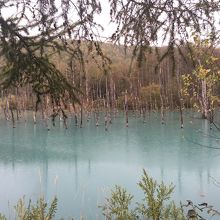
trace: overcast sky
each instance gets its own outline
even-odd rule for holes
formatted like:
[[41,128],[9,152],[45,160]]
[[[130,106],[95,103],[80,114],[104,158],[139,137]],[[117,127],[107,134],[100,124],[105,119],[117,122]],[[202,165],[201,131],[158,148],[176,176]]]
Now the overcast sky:
[[[101,4],[102,8],[102,10],[101,14],[97,15],[96,14],[94,20],[95,18],[96,23],[101,24],[104,29],[104,31],[101,31],[101,29],[99,34],[104,38],[102,39],[104,42],[105,38],[109,37],[115,32],[116,28],[116,24],[110,23],[110,9],[109,0],[99,0]],[[15,13],[16,10],[12,8],[8,8],[8,9],[2,11],[3,16],[6,17],[11,15]],[[58,4],[58,7],[61,7],[61,2],[60,0],[56,0],[56,4]],[[217,18],[216,16],[216,24],[219,29],[219,24],[217,24],[217,21],[219,21],[219,17]],[[74,13],[71,13],[73,14],[69,16],[73,18],[74,21]],[[36,0],[32,0],[34,1]]]
[[[99,24],[104,28],[104,31],[101,31],[100,29],[100,34],[102,38],[110,37],[113,33],[115,29],[116,31],[116,25],[111,23],[110,25],[110,11],[109,0],[99,0],[101,4],[102,8],[102,10],[101,14],[97,15],[95,15],[95,21]],[[11,7],[4,10],[2,10],[2,15],[7,18],[8,17],[9,17],[16,12],[16,8],[15,7]],[[56,2],[58,6],[59,8],[60,6],[60,0],[57,0]],[[28,13],[28,11],[25,12]]]
[[95,19],[96,19],[97,23],[101,24],[103,26],[104,30],[102,33],[100,33],[102,37],[108,37],[112,35],[114,31],[115,29],[116,31],[116,25],[111,23],[110,25],[110,8],[108,0],[100,0],[102,8],[102,12],[99,16],[98,14]]

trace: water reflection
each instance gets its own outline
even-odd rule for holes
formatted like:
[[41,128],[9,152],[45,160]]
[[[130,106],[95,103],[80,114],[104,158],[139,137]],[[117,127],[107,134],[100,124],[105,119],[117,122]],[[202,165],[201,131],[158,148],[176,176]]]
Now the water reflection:
[[218,144],[212,136],[219,137],[215,130],[209,130],[208,124],[204,121],[192,118],[185,118],[185,129],[179,129],[179,119],[177,114],[167,114],[166,125],[161,125],[158,115],[153,114],[147,117],[145,124],[141,118],[134,118],[129,120],[129,127],[125,129],[123,116],[118,116],[106,132],[102,123],[97,129],[94,121],[90,120],[83,129],[76,127],[73,120],[68,130],[63,129],[63,125],[58,123],[48,132],[43,123],[35,125],[31,123],[19,123],[16,129],[12,129],[9,123],[1,121],[0,126],[0,173],[1,177],[0,186],[0,211],[8,214],[7,200],[12,204],[25,194],[27,198],[36,199],[42,192],[47,199],[52,199],[55,194],[59,200],[58,216],[68,217],[74,215],[77,219],[81,214],[90,219],[101,219],[100,212],[97,208],[111,188],[116,184],[126,186],[131,193],[135,194],[137,199],[144,197],[136,185],[144,167],[156,180],[162,180],[168,183],[173,182],[176,187],[174,197],[176,201],[189,199],[199,202],[208,201],[220,209],[219,188],[214,185],[212,177],[220,181],[220,166]]

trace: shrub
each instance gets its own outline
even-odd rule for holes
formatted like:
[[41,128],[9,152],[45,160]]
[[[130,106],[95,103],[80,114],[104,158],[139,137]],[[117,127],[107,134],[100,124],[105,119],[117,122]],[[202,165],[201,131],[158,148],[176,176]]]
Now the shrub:
[[144,193],[144,200],[140,203],[136,203],[136,207],[132,209],[131,207],[132,203],[133,196],[126,191],[126,189],[116,186],[114,190],[112,190],[110,198],[106,198],[106,203],[102,206],[101,206],[103,213],[107,220],[135,220],[139,219],[156,220],[162,219],[160,220],[185,220],[182,208],[177,207],[174,202],[170,201],[170,197],[174,189],[173,185],[166,186],[163,182],[159,184],[149,176],[145,170],[143,170],[143,174],[141,180],[138,185]]
[[28,206],[26,207],[24,199],[20,199],[15,207],[16,213],[16,219],[19,220],[50,220],[54,219],[57,208],[57,197],[55,197],[51,203],[50,207],[47,206],[49,205],[45,202],[44,198],[40,198],[35,205],[32,205],[30,200]]

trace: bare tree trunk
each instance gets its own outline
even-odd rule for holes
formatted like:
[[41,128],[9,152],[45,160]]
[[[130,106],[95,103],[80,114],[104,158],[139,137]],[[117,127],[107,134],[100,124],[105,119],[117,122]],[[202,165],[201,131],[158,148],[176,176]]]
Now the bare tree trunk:
[[15,122],[13,110],[14,109],[10,108],[11,115],[13,128],[15,128]]
[[109,106],[109,96],[108,83],[108,79],[106,75],[105,88],[106,86],[106,106],[105,106],[108,110]]
[[67,123],[67,119],[64,115],[64,120],[63,118],[64,122],[64,128],[67,129],[68,129]]
[[182,106],[182,102],[181,98],[182,100],[181,96],[179,99],[180,99],[180,118],[181,124],[181,128],[183,128],[183,115]]
[[89,101],[89,88],[88,77],[88,73],[86,68],[85,73],[85,86],[86,94],[85,92],[86,96],[86,100],[88,104]]
[[16,115],[18,121],[19,119],[19,106],[20,104],[18,99],[19,93],[18,88],[16,88],[15,102],[16,110]]
[[49,109],[48,102],[48,98],[47,96],[45,97],[44,98],[42,103],[42,107],[43,119],[45,122],[46,127],[48,131],[50,130],[49,123],[49,112],[47,111],[49,111],[48,107]]
[[128,103],[127,90],[125,92],[125,111],[126,123],[126,127],[128,127]]
[[35,125],[36,123],[36,114],[37,114],[36,110],[33,110],[33,119]]
[[5,119],[8,120],[9,120],[9,104],[8,97],[7,95],[5,101],[6,99],[5,103],[5,107],[4,109]]
[[[34,124],[36,124],[37,108],[37,104],[35,102],[35,107],[33,109],[32,115]],[[32,96],[32,103],[34,107],[34,103],[33,94]]]
[[13,100],[11,98],[10,96],[9,109],[11,113],[11,116],[13,128],[15,128],[15,121],[13,109],[13,105],[16,103],[13,103]]
[[183,100],[182,95],[180,91],[181,91],[179,79],[179,74],[178,72],[176,77],[177,85],[178,95],[180,106],[179,105],[180,114],[180,118],[181,128],[183,128],[183,109],[182,111],[183,107],[183,102],[182,104]]
[[80,113],[80,128],[82,128],[83,124],[83,106],[81,104]]
[[160,66],[159,79],[160,89],[160,93],[161,107],[161,123],[164,124],[165,123],[164,116],[164,105],[163,94],[162,96],[163,92],[162,83],[161,77],[162,71],[161,73],[161,68]]
[[143,119],[143,123],[146,123],[146,107],[143,107],[142,109]]
[[75,126],[78,126],[78,123],[77,112],[75,112],[75,117],[74,115],[75,121]]
[[105,124],[105,131],[108,131],[108,115],[107,111],[104,118]]
[[202,109],[202,118],[204,119],[208,119],[208,104],[207,89],[207,85],[206,80],[202,80],[201,82],[202,86],[202,91],[201,98],[202,98],[201,103],[202,107],[201,105]]
[[100,126],[99,125],[99,112],[95,112],[95,115],[96,127]]

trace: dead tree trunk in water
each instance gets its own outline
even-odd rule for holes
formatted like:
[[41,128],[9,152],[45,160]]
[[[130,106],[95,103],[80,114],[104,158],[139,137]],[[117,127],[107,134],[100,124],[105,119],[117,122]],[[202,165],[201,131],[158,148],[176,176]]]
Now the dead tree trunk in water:
[[17,87],[16,89],[15,101],[16,109],[16,117],[18,122],[19,118],[19,114],[20,110],[19,106],[20,104],[20,100],[18,100],[19,95],[20,95]]
[[83,124],[83,105],[81,105],[80,112],[80,128],[82,128]]
[[11,114],[12,122],[13,128],[15,128],[15,124],[14,113],[12,107],[9,107]]
[[161,76],[162,75],[161,71],[161,67],[160,66],[159,77],[160,90],[160,94],[161,106],[161,123],[164,124],[165,123],[164,116],[164,105],[163,92]]
[[50,130],[49,121],[49,97],[45,95],[43,98],[42,103],[41,101],[42,109],[43,119],[45,122],[46,127],[48,131]]
[[13,110],[15,109],[16,111],[16,103],[14,95],[12,98],[11,94],[9,100],[8,106],[9,104],[9,109],[11,113],[11,117],[13,128],[15,128],[15,119]]
[[105,131],[108,131],[108,115],[107,111],[104,118],[105,124]]
[[202,80],[201,83],[201,101],[200,101],[202,109],[202,118],[204,119],[208,119],[208,115],[209,111],[208,104],[207,89],[207,85],[206,80]]
[[64,128],[67,129],[68,128],[67,123],[67,116],[63,109],[61,109],[61,110],[63,121]]
[[126,127],[128,127],[128,103],[127,90],[125,92],[125,111],[126,123]]
[[179,105],[180,114],[180,118],[181,128],[183,128],[183,100],[181,92],[181,89],[179,76],[179,72],[178,71],[176,75],[177,87],[178,93],[179,103],[180,107]]
[[8,122],[9,118],[9,105],[8,96],[5,97],[5,101],[4,112],[5,118]]
[[95,111],[95,115],[96,127],[100,126],[99,125],[99,114],[98,109],[96,113]]

